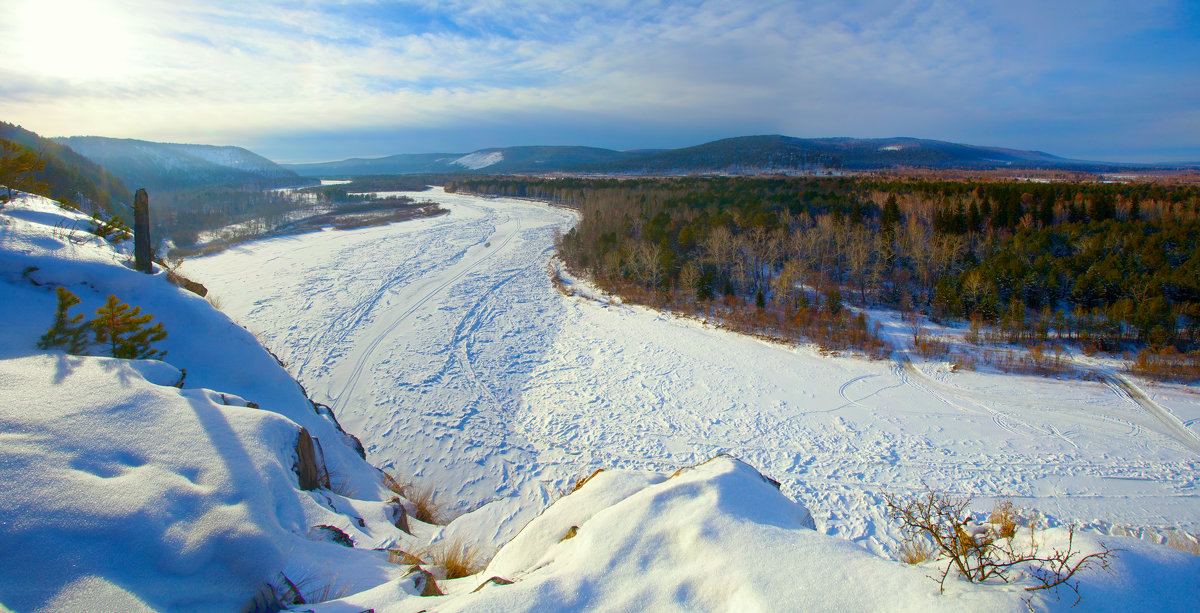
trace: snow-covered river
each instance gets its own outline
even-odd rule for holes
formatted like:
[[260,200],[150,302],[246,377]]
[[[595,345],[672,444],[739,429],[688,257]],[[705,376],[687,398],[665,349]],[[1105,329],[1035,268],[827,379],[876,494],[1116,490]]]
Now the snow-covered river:
[[[361,437],[372,462],[434,487],[463,510],[492,501],[502,525],[491,538],[502,541],[570,483],[599,467],[678,468],[724,452],[736,455],[783,483],[783,491],[811,508],[821,528],[876,548],[893,540],[879,504],[880,492],[919,489],[922,482],[981,497],[1009,496],[1058,520],[1100,524],[1200,527],[1200,458],[1125,394],[1099,383],[980,373],[950,373],[936,364],[909,365],[821,355],[812,349],[777,346],[642,309],[561,295],[547,277],[554,230],[575,222],[571,212],[531,202],[447,194],[436,188],[421,196],[442,203],[450,215],[373,228],[322,232],[250,243],[185,264],[185,272],[206,284],[233,319],[260,334],[317,401],[333,405],[345,428]],[[1200,414],[1200,397],[1192,387],[1157,386],[1144,391],[1194,431]]]

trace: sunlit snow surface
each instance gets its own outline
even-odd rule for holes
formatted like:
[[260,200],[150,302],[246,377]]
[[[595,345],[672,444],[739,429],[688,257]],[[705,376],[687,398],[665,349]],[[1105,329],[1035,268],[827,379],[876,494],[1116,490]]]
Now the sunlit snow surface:
[[[853,539],[875,551],[893,546],[895,534],[882,514],[881,492],[919,490],[923,483],[979,497],[1010,496],[1019,506],[1037,508],[1054,521],[1094,525],[1200,527],[1200,456],[1171,434],[1164,423],[1106,384],[987,373],[950,373],[934,362],[901,367],[898,362],[822,356],[812,348],[774,345],[644,309],[561,295],[547,275],[554,230],[574,224],[574,213],[537,203],[446,194],[436,188],[420,196],[441,202],[450,215],[355,231],[329,231],[251,243],[185,264],[185,272],[207,284],[233,318],[261,335],[317,400],[331,403],[347,430],[361,436],[371,461],[428,483],[464,510],[499,500],[487,524],[494,546],[504,542],[577,477],[608,467],[672,470],[726,452],[741,458],[783,484],[783,491],[812,510],[819,530]],[[1200,398],[1195,387],[1153,385],[1138,381],[1141,388],[1194,434],[1200,429]]]

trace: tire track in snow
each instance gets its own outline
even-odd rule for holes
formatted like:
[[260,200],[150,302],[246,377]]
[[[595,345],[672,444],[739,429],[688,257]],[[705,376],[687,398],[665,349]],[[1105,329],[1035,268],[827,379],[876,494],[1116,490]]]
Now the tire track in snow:
[[1193,451],[1200,455],[1200,437],[1189,430],[1183,422],[1169,411],[1160,405],[1132,382],[1120,374],[1097,369],[1096,371],[1106,382],[1110,380],[1148,413],[1163,425],[1167,434]]
[[[501,225],[514,221],[515,226],[499,245],[490,248],[481,256],[428,291],[406,309],[370,341],[354,363],[349,378],[341,391],[333,400],[336,410],[344,410],[348,392],[352,393],[356,390],[363,371],[373,354],[387,337],[416,311],[453,284],[484,262],[504,250],[521,228],[521,222],[518,216],[509,215]],[[485,243],[490,241],[485,239]]]

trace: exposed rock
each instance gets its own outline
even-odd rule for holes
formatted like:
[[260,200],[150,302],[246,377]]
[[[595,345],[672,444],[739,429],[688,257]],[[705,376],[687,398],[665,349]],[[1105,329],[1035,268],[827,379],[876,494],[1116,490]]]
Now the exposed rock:
[[321,476],[326,472],[318,464],[317,456],[312,438],[306,429],[302,427],[299,432],[296,448],[297,459],[294,469],[298,476],[300,489],[308,491],[314,490],[321,486]]
[[389,502],[388,512],[390,513],[389,520],[399,529],[411,535],[412,533],[408,521],[408,513],[401,500],[397,497],[393,497]]
[[571,526],[567,531],[565,536],[559,540],[560,543],[576,536],[578,532],[578,526]]
[[514,582],[497,576],[493,576],[473,590],[472,589],[472,593],[477,592],[481,590],[486,586],[491,584],[498,585],[509,585]]
[[352,538],[342,530],[334,526],[328,525],[318,525],[313,528],[315,535],[340,545],[350,548],[354,548],[354,543]]

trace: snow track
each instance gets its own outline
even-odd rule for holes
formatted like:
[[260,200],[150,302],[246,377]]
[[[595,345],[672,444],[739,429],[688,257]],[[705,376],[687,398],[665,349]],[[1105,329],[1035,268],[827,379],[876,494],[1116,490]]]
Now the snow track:
[[272,239],[188,263],[187,269],[225,301],[227,313],[251,329],[260,330],[269,346],[294,367],[310,394],[335,406],[344,426],[361,437],[373,462],[430,484],[463,509],[501,500],[494,539],[504,540],[575,478],[611,467],[670,470],[728,452],[783,483],[783,490],[813,510],[823,531],[887,547],[896,535],[878,508],[881,492],[920,490],[924,483],[978,496],[1012,496],[1022,506],[1039,508],[1063,521],[1200,526],[1200,449],[1189,427],[1200,415],[1200,406],[1186,388],[1158,395],[1163,406],[1114,376],[1107,384],[971,372],[950,373],[933,363],[914,363],[899,351],[894,363],[823,355],[809,348],[779,346],[645,309],[556,293],[546,274],[554,230],[574,223],[573,213],[536,203],[445,194],[436,189],[421,195],[443,203],[450,215],[381,227]]

